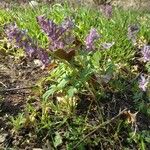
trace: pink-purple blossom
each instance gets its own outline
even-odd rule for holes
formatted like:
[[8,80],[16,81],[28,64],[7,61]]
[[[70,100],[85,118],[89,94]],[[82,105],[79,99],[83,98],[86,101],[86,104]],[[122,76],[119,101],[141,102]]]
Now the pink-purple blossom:
[[139,81],[139,87],[142,91],[146,91],[147,89],[147,88],[149,81],[149,77],[146,78],[144,75],[141,75]]
[[95,28],[92,28],[90,31],[90,32],[87,36],[85,40],[86,49],[89,50],[89,51],[94,49],[94,41],[98,39],[100,37],[98,33]]
[[141,52],[143,56],[144,62],[150,61],[150,45],[144,45],[144,46],[141,51]]
[[14,44],[15,47],[16,45],[16,47],[24,49],[29,58],[37,58],[41,60],[44,65],[47,65],[48,64],[50,60],[48,55],[46,51],[43,49],[39,47],[38,46],[37,42],[31,38],[26,34],[28,33],[23,30],[19,29],[17,25],[15,24],[10,24],[5,27],[5,32],[10,42]]
[[104,13],[104,17],[105,15],[109,20],[111,18],[113,13],[113,9],[111,4],[107,3],[108,4],[104,4],[99,7],[101,8],[103,15]]
[[[65,33],[73,27],[73,22],[69,19],[65,19],[64,22],[63,21],[61,25],[58,25],[51,20],[48,19],[43,16],[38,16],[37,19],[37,21],[41,28],[48,37],[50,42],[50,50],[63,49],[65,46],[64,39],[63,41],[64,35]],[[67,38],[69,38],[68,36]]]

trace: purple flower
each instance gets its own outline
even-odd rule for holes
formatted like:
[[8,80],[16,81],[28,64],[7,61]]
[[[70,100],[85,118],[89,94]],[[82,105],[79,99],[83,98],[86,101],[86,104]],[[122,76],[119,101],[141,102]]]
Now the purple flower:
[[150,61],[150,45],[144,45],[144,46],[141,52],[143,56],[143,58],[145,62]]
[[94,48],[94,41],[98,39],[100,37],[97,31],[95,30],[97,29],[92,28],[94,29],[91,29],[89,34],[88,35],[85,40],[86,49],[89,50],[95,49]]
[[72,29],[74,27],[74,23],[68,18],[67,18],[62,22],[61,27],[66,31]]
[[49,45],[49,49],[53,51],[57,50],[58,49],[64,49],[65,45],[63,42],[59,41],[55,41],[53,42]]
[[136,43],[137,35],[137,34],[139,31],[139,26],[135,24],[134,25],[130,25],[128,28],[128,34],[127,34],[129,41],[130,39],[133,43],[134,45]]
[[49,57],[47,53],[44,49],[40,48],[38,48],[37,51],[37,57],[40,61],[41,59],[41,61],[44,65],[48,65],[50,62],[50,61]]
[[43,16],[38,16],[37,18],[37,22],[38,22],[41,28],[47,35],[52,41],[57,41],[61,34],[61,32],[58,27],[53,21],[49,20],[48,20]]
[[15,44],[16,47],[25,49],[26,53],[30,56],[28,57],[32,57],[35,53],[36,49],[36,47],[32,40],[26,33],[24,30],[20,30],[17,26],[16,24],[12,24],[8,25],[5,29],[5,32],[10,42],[14,42],[12,43]]
[[149,81],[149,77],[145,78],[142,74],[140,77],[141,77],[139,81],[139,87],[142,91],[146,91]]
[[20,30],[17,26],[16,24],[11,24],[5,27],[5,32],[10,42],[14,44],[16,47],[24,49],[26,53],[29,57],[30,58],[36,58],[36,57],[42,61],[45,65],[50,61],[48,55],[43,49],[38,47],[37,42],[36,42],[30,38],[24,30]]
[[67,19],[60,25],[55,24],[53,21],[47,19],[43,16],[38,16],[37,18],[37,22],[38,22],[42,30],[46,33],[49,38],[49,39],[51,42],[50,48],[51,50],[62,49],[64,48],[65,44],[63,41],[63,36],[65,33],[66,32],[73,27],[73,24],[71,20]]
[[[26,54],[31,58],[35,56],[36,54],[37,47],[35,45],[29,44],[25,44],[27,45],[23,47],[21,46],[18,47],[21,48],[25,49]],[[21,44],[23,42],[20,42],[20,46]]]
[[104,4],[99,7],[101,8],[103,15],[104,13],[104,17],[105,15],[109,20],[112,16],[112,11],[113,13],[112,5],[110,4]]

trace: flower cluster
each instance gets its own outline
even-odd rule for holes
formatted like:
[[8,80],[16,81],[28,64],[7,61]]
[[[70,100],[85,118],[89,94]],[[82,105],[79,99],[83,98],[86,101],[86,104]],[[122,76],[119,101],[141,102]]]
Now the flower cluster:
[[[53,52],[57,57],[62,58],[66,60],[70,60],[75,54],[75,47],[79,44],[73,44],[77,42],[75,37],[69,34],[72,32],[69,32],[71,28],[75,25],[73,23],[70,19],[66,19],[59,25],[55,24],[54,22],[48,19],[47,19],[43,16],[38,16],[37,19],[37,21],[41,28],[44,32],[48,36],[50,44],[49,45],[49,50]],[[33,59],[37,58],[45,65],[47,65],[50,61],[48,54],[43,48],[39,47],[37,42],[30,37],[29,36],[25,30],[22,30],[18,28],[16,24],[10,24],[6,26],[5,31],[6,34],[8,38],[16,47],[24,49],[28,57]],[[97,31],[93,28],[87,36],[85,42],[86,50],[90,50],[89,51],[94,49],[94,41],[98,39],[100,37]],[[108,45],[107,47],[111,47],[111,44],[110,46]],[[66,50],[67,48],[67,52]]]
[[112,5],[108,3],[109,4],[105,4],[101,5],[101,8],[102,12],[104,15],[105,16],[109,19],[112,17],[113,12]]
[[37,42],[36,42],[31,38],[28,36],[26,31],[24,30],[20,30],[17,26],[16,24],[11,24],[5,27],[5,32],[8,38],[16,47],[24,49],[26,53],[29,57],[30,58],[37,58],[41,60],[44,65],[48,64],[50,60],[49,59],[48,54],[43,49],[38,47]]
[[144,45],[143,50],[142,48],[141,52],[143,56],[143,58],[145,62],[150,61],[150,45]]
[[[66,33],[73,27],[73,23],[71,20],[67,19],[60,25],[55,24],[54,22],[48,19],[47,19],[43,16],[37,16],[37,21],[41,28],[48,37],[50,42],[50,50],[56,55],[60,58],[68,61],[72,59],[75,55],[75,48],[71,47],[68,52],[64,51],[67,49],[65,49],[67,45],[71,45],[72,47],[71,42],[66,42],[65,43],[65,38],[69,41],[71,36],[70,35],[65,37]],[[37,42],[30,37],[27,33],[27,31],[19,29],[17,25],[15,24],[10,24],[5,26],[5,32],[8,38],[16,47],[24,49],[28,57],[33,59],[38,58],[44,65],[48,65],[50,61],[48,54],[43,48],[39,47]],[[89,33],[85,39],[85,43],[86,49],[87,51],[91,51],[95,48],[94,45],[95,40],[99,39],[101,37],[100,36],[95,28],[92,28]],[[128,27],[128,38],[132,40],[134,43],[136,40],[136,35],[139,30],[139,28],[137,25],[133,25]],[[149,81],[149,77],[145,78],[145,76],[141,75],[141,77],[139,81],[139,87],[142,91],[146,91]],[[145,62],[150,61],[150,45],[145,45],[141,51],[142,54]],[[104,43],[101,45],[104,49],[108,49],[112,47],[114,44],[114,42],[110,43]],[[74,41],[74,40],[75,39],[71,40]]]
[[[38,16],[37,19],[37,21],[43,31],[45,32],[49,39],[51,43],[50,48],[50,49],[54,51],[54,50],[59,49],[63,49],[65,47],[65,43],[63,39],[63,36],[65,33],[66,32],[73,27],[73,22],[71,20],[67,19],[65,19],[65,21],[60,25],[55,24],[54,22],[48,19],[47,19],[43,16]],[[67,38],[69,38],[68,36]]]
[[146,91],[149,81],[149,77],[145,78],[144,75],[141,75],[141,77],[139,81],[139,87],[142,91]]
[[94,45],[93,47],[94,43],[94,41],[98,39],[100,37],[97,31],[95,30],[97,29],[92,28],[94,29],[91,29],[89,34],[87,36],[85,40],[86,49],[90,51],[90,50],[94,49]]

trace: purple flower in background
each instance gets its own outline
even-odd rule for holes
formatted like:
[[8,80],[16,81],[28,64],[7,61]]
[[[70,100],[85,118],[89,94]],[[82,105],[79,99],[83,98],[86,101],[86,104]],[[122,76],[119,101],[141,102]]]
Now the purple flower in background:
[[65,33],[66,32],[73,27],[73,22],[71,20],[67,19],[65,19],[65,21],[60,25],[55,24],[54,22],[48,19],[47,19],[43,16],[38,16],[37,18],[37,22],[38,22],[42,30],[46,33],[49,38],[49,39],[51,42],[50,49],[52,50],[59,49],[63,49],[65,45],[65,43],[63,41],[63,36]]
[[[34,57],[36,54],[37,47],[34,45],[33,44],[26,44],[26,46],[22,47],[20,46],[19,48],[22,48],[25,49],[26,54],[31,58]],[[20,42],[21,43],[21,42]],[[20,45],[21,45],[21,44]]]
[[105,17],[106,16],[109,20],[112,16],[113,10],[112,8],[112,5],[108,3],[106,4],[104,4],[100,6],[101,10]]
[[67,18],[62,22],[61,27],[66,31],[72,29],[74,27],[74,23],[68,18]]
[[136,24],[132,25],[131,24],[128,28],[128,34],[127,35],[129,40],[133,40],[132,41],[134,45],[136,43],[137,35],[138,31],[139,33],[139,26]]
[[89,50],[95,49],[94,48],[94,41],[98,39],[100,37],[97,31],[95,30],[97,29],[92,28],[94,29],[91,29],[89,34],[88,35],[85,40],[86,49]]
[[38,22],[41,28],[47,35],[50,39],[50,40],[55,41],[59,40],[58,39],[61,35],[63,31],[60,31],[59,27],[52,21],[47,19],[43,16],[38,16],[37,18],[37,22]]
[[144,62],[150,61],[150,45],[144,45],[143,50],[142,48],[141,52],[143,56]]
[[38,56],[39,60],[41,60],[41,62],[45,65],[49,64],[50,62],[50,61],[49,57],[47,53],[44,49],[40,48],[38,48],[37,51],[37,58]]
[[17,26],[16,24],[12,24],[8,25],[5,29],[5,32],[11,43],[12,41],[14,45],[15,44],[16,47],[25,49],[26,53],[30,56],[28,57],[32,57],[35,53],[36,49],[36,47],[32,40],[29,36],[27,36],[26,32],[24,30],[20,30]]
[[42,61],[45,65],[50,61],[48,55],[45,51],[38,47],[37,43],[33,42],[35,41],[31,39],[24,30],[20,30],[17,26],[16,24],[11,24],[5,27],[5,32],[10,42],[14,44],[16,47],[24,49],[27,55],[31,58],[36,58],[36,57]]
[[59,41],[55,41],[53,42],[49,45],[49,49],[53,51],[57,50],[58,49],[64,49],[65,45],[64,42]]
[[141,77],[139,81],[139,87],[142,91],[146,91],[149,81],[149,77],[145,78],[142,74],[140,77]]

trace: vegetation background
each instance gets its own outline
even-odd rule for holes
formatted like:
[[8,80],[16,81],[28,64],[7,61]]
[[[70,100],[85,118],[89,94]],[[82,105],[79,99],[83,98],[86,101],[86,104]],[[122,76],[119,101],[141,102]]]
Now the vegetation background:
[[[122,150],[149,150],[150,148],[150,88],[149,84],[150,50],[150,13],[148,9],[149,1],[117,1],[118,6],[122,6],[126,9],[105,4],[104,1],[71,1],[66,2],[48,1],[38,1],[38,3],[29,3],[29,1],[22,0],[14,1],[6,0],[0,3],[1,8],[0,11],[0,149],[11,149],[15,150],[26,149],[32,150],[37,148],[45,150],[55,149],[66,150],[76,149],[83,150],[87,149]],[[63,22],[66,18],[72,20],[74,25],[70,30],[66,32],[63,38],[67,44],[65,48],[52,51],[50,46],[52,46],[51,35],[47,30],[52,28],[54,34],[59,33],[57,27],[67,25]],[[47,53],[51,61],[48,66],[43,65],[41,57],[42,53],[35,58],[29,56],[26,52],[28,47],[21,47],[24,41],[34,49],[36,44],[45,52]],[[44,27],[37,18],[44,14]],[[32,40],[37,42],[32,44]],[[91,50],[86,47],[91,46]],[[145,52],[144,47],[148,48]],[[113,5],[117,4],[113,1]],[[17,26],[13,26],[15,22]],[[53,25],[50,24],[53,20]],[[138,11],[142,8],[144,10]]]

